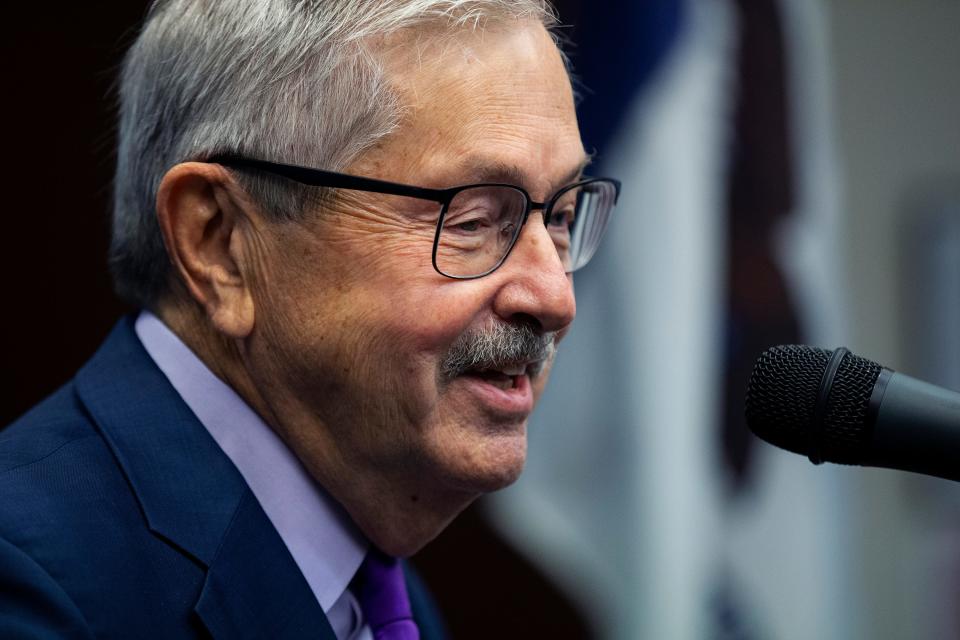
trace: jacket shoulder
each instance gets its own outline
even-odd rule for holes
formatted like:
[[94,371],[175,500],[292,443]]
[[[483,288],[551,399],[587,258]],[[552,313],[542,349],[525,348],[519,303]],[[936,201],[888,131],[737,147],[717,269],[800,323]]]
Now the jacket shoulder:
[[0,538],[0,619],[0,638],[73,638],[92,639],[93,635],[79,609],[70,597],[50,575],[34,560],[4,539]]
[[[152,638],[194,636],[196,623],[191,614],[204,579],[204,570],[175,547],[151,531],[128,478],[74,381],[64,386],[0,432],[0,637],[90,637],[86,629],[96,636]],[[132,400],[125,394],[116,394],[112,401],[118,407],[130,406]],[[70,628],[73,636],[58,632]]]
[[74,442],[87,438],[98,437],[93,424],[76,395],[73,382],[69,382],[8,426],[0,430],[0,484],[9,472],[41,461]]

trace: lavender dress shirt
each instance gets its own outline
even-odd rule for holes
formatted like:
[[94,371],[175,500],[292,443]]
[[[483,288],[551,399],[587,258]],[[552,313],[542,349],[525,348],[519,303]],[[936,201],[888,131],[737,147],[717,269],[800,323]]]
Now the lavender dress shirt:
[[176,390],[242,475],[288,549],[326,615],[339,640],[373,640],[355,597],[347,588],[370,546],[337,503],[320,488],[273,430],[226,384],[214,375],[198,357],[155,315],[144,310],[137,319],[134,329],[148,353]]

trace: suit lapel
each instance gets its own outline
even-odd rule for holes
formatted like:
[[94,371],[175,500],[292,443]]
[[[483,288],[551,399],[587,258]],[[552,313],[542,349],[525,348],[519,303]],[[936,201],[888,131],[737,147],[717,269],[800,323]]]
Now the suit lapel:
[[265,638],[278,639],[310,638],[336,640],[334,633],[295,563],[272,526],[264,526],[267,517],[248,490],[243,497],[223,539],[223,543],[209,569],[202,593],[195,609],[214,638]]
[[155,365],[133,331],[133,317],[121,320],[96,354],[75,377],[76,389],[128,479],[151,531],[209,570],[196,610],[215,638],[335,638],[326,618],[293,559],[237,470]]

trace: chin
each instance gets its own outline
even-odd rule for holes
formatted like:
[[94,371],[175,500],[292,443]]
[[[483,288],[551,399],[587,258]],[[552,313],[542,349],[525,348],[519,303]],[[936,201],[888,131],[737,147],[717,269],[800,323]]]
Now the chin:
[[522,434],[486,436],[482,444],[447,459],[446,469],[448,481],[457,489],[476,494],[488,493],[502,489],[514,483],[522,473],[526,459],[526,435],[524,429]]

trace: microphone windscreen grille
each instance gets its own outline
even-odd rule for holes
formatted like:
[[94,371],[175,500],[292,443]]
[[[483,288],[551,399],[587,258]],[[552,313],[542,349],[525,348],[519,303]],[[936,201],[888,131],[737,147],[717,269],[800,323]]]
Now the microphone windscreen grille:
[[870,439],[872,425],[868,424],[868,413],[870,398],[881,370],[881,365],[848,352],[838,369],[829,396],[822,435],[822,454],[824,459],[829,461],[850,464],[860,463],[864,448]]
[[871,394],[881,370],[880,365],[850,353],[846,354],[837,369],[829,395],[822,427],[812,425],[820,384],[833,351],[800,345],[788,345],[770,348],[757,359],[748,387],[745,410],[748,425],[755,434],[774,445],[804,455],[810,455],[809,438],[819,433],[820,439],[819,455],[823,460],[851,464],[858,463],[870,436],[867,416]]
[[828,363],[830,352],[821,349],[795,345],[784,345],[767,349],[756,361],[748,386],[745,408],[746,419],[749,427],[756,435],[776,446],[804,455],[808,455],[808,430],[813,414],[821,379]]

